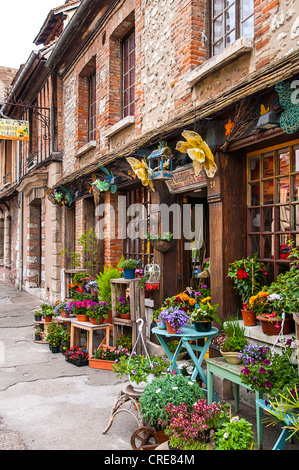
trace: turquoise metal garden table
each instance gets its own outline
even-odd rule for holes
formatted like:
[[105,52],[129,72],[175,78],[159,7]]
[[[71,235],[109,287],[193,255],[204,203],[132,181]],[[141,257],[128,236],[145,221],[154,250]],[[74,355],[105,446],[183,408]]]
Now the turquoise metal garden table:
[[[152,332],[156,335],[165,352],[171,363],[169,369],[170,370],[174,369],[177,373],[181,373],[176,363],[180,352],[182,348],[186,349],[194,365],[194,370],[191,376],[191,380],[195,380],[198,374],[200,375],[206,386],[207,384],[207,378],[203,370],[202,365],[204,358],[213,337],[217,335],[219,330],[213,326],[210,332],[197,332],[193,325],[186,327],[182,328],[181,333],[173,335],[168,333],[167,330],[163,330],[157,327],[152,328]],[[173,355],[171,353],[164,338],[171,337],[179,340],[179,343]],[[198,340],[200,339],[205,340],[204,345],[200,346],[190,344],[189,341],[194,340]],[[194,351],[200,352],[199,358],[197,358]]]

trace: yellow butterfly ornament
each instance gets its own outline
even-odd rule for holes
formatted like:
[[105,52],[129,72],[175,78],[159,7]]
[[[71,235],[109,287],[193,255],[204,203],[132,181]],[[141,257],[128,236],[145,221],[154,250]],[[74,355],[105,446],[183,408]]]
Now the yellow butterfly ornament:
[[214,160],[214,156],[206,142],[202,138],[200,135],[195,132],[191,131],[183,131],[182,135],[186,140],[186,142],[179,141],[176,146],[176,150],[180,151],[182,153],[187,153],[192,160],[195,173],[196,177],[202,169],[204,169],[208,178],[213,178],[217,170],[217,167]]
[[132,157],[131,157],[126,158],[126,159],[130,165],[133,171],[140,180],[144,187],[145,186],[150,186],[151,189],[155,192],[155,191],[152,180],[150,179],[152,171],[147,164],[145,159],[142,159],[141,161],[137,159]]

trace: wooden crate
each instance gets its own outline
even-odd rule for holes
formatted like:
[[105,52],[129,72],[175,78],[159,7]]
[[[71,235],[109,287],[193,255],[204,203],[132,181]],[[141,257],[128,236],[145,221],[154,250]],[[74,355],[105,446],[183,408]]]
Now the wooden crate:
[[[115,346],[118,338],[124,334],[132,337],[132,344],[134,347],[137,337],[139,324],[135,321],[140,318],[144,321],[142,332],[144,341],[146,341],[145,303],[145,297],[144,288],[140,288],[138,287],[140,279],[127,280],[123,278],[111,280],[111,294],[112,312],[113,334],[113,345]],[[116,308],[118,299],[120,296],[125,297],[126,295],[130,295],[130,320],[122,319],[117,316]],[[144,354],[145,352],[141,341],[139,341],[134,350],[139,354]]]

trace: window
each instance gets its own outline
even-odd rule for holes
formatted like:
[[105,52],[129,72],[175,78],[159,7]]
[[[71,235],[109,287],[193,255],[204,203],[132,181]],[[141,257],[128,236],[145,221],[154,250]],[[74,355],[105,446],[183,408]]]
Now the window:
[[254,0],[212,0],[211,5],[211,56],[216,55],[231,44],[237,39],[243,36],[248,37],[253,37],[254,33]]
[[123,82],[123,118],[130,116],[134,116],[135,112],[135,33],[133,33],[124,40],[122,44],[122,60]]
[[87,140],[91,141],[96,140],[96,75],[94,71],[89,77],[88,80],[88,111],[89,115],[88,116],[88,135],[89,139]]
[[264,261],[267,266],[270,280],[274,279],[281,273],[287,270],[289,266],[287,258],[289,253],[288,240],[293,240],[296,246],[299,246],[299,141],[283,146],[279,146],[248,155],[248,254],[251,256],[255,254]]

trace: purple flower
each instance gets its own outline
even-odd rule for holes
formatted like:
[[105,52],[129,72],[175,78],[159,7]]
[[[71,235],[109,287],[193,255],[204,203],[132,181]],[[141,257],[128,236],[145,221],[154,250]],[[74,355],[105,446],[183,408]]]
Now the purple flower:
[[270,381],[265,381],[265,386],[267,389],[271,388],[272,385]]
[[266,370],[262,367],[260,367],[259,372],[261,374],[265,374],[266,372]]

